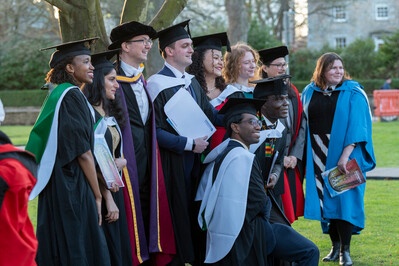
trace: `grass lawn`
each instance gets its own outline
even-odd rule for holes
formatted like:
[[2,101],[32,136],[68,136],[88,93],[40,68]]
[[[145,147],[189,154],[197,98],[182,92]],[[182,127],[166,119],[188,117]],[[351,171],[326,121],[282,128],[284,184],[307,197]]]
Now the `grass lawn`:
[[[399,244],[397,240],[399,233],[399,227],[396,226],[396,220],[399,216],[399,180],[367,180],[365,199],[366,226],[360,235],[353,235],[351,243],[351,255],[354,265],[360,266],[395,265],[399,265]],[[322,233],[320,222],[304,219],[302,216],[299,220],[293,223],[293,227],[299,232],[313,241],[319,248],[321,258],[328,254],[331,248],[331,243],[328,235]],[[338,265],[338,263],[325,263],[320,260],[320,265]]]
[[[355,265],[359,266],[394,265],[399,265],[399,244],[397,240],[399,233],[399,227],[396,226],[396,220],[399,216],[399,180],[368,180],[367,185],[365,199],[366,221],[366,227],[359,236],[353,236],[351,248],[351,255]],[[392,122],[373,122],[373,140],[378,167],[399,167],[399,121]],[[298,221],[294,222],[293,227],[305,236],[312,240],[319,247],[321,257],[323,257],[329,252],[331,245],[328,235],[323,235],[318,221],[313,221],[301,218]],[[1,126],[0,129],[9,135],[15,145],[25,146],[31,127],[32,126]],[[29,203],[29,213],[34,225],[36,225],[37,198]],[[324,263],[320,261],[320,265],[338,265],[338,263]]]

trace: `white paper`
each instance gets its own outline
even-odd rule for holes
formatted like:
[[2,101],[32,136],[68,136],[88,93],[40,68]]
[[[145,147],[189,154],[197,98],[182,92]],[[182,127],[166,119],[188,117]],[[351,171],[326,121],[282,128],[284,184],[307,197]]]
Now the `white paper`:
[[95,134],[94,149],[94,155],[99,166],[103,176],[108,188],[111,188],[113,183],[117,184],[120,187],[124,187],[122,179],[115,163],[111,153],[108,148],[106,141],[103,135]]
[[178,90],[172,98],[165,104],[164,109],[165,113],[168,117],[168,121],[180,136],[188,137],[194,139],[205,136],[210,137],[216,132],[216,128],[214,126],[187,90],[182,88]]

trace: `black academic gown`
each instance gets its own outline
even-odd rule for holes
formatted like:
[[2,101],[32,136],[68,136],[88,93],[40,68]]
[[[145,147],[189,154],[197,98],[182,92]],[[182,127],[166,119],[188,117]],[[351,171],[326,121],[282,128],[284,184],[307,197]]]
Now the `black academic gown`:
[[[150,164],[149,162],[151,154],[151,115],[153,111],[150,104],[147,120],[143,123],[137,101],[136,96],[129,83],[120,82],[125,97],[127,109],[129,116],[129,122],[131,129],[133,139],[139,182],[140,200],[143,217],[143,221],[146,228],[146,234],[148,235],[149,214],[150,206]],[[120,66],[118,70],[118,75],[126,76]]]
[[[224,265],[228,266],[233,265],[239,266],[246,265],[254,265],[261,266],[268,265],[268,254],[272,252],[276,242],[275,237],[268,219],[270,214],[271,203],[265,191],[263,183],[263,178],[260,165],[255,157],[253,163],[249,181],[248,193],[246,211],[243,225],[241,230],[228,254],[221,260],[210,265]],[[215,161],[213,176],[213,180],[216,180],[218,171],[224,159],[230,150],[237,147],[242,147],[241,144],[235,141],[230,141],[227,148],[223,152]]]
[[[128,232],[128,228],[123,193],[123,187],[116,192],[111,192],[115,203],[119,210],[119,220],[110,223],[105,219],[108,212],[106,206],[105,199],[102,200],[102,228],[104,232],[107,243],[110,256],[111,264],[113,266],[117,266],[132,265],[133,261],[132,257],[130,241]],[[109,129],[107,129],[104,136],[112,155],[112,145],[113,147],[112,135]],[[116,158],[121,157],[120,150],[121,141],[115,151]],[[95,110],[95,117],[97,122],[102,116]],[[97,171],[101,171],[98,168]]]
[[37,227],[37,236],[39,243],[37,258],[38,265],[91,265],[96,266],[101,265],[108,266],[110,263],[106,241],[102,230],[98,223],[97,209],[93,192],[78,162],[78,156],[93,149],[94,138],[93,127],[93,119],[87,105],[86,99],[78,89],[68,91],[62,101],[60,108],[58,126],[58,147],[54,167],[49,182],[39,196]]
[[265,157],[265,146],[269,139],[266,139],[258,148],[255,152],[256,157],[260,165],[265,181],[268,177],[269,172],[270,174],[270,169],[273,157],[276,151],[280,152],[279,153],[277,159],[275,163],[275,167],[281,169],[278,181],[274,187],[273,192],[276,197],[280,197],[281,194],[284,193],[284,176],[283,165],[285,146],[287,134],[286,130],[284,128],[281,138],[276,138],[274,151],[272,157]]
[[[178,265],[187,262],[193,262],[195,257],[194,252],[192,232],[191,228],[192,224],[196,219],[196,213],[191,211],[194,203],[193,199],[200,173],[200,156],[190,151],[184,151],[187,138],[183,136],[179,136],[167,121],[167,117],[164,111],[164,106],[168,102],[181,86],[167,88],[161,91],[154,100],[154,107],[156,114],[157,138],[159,144],[166,189],[170,207],[176,242],[177,255],[172,263]],[[193,77],[190,88],[194,99],[210,120],[214,122],[214,110],[197,80]],[[173,73],[169,68],[165,67],[157,74],[174,77]]]

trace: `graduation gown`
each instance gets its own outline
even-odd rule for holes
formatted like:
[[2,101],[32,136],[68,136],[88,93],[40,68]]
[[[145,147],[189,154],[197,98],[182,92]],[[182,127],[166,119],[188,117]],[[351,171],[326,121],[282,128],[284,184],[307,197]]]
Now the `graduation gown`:
[[35,259],[38,245],[33,226],[29,218],[28,211],[28,199],[31,191],[36,182],[37,166],[33,155],[17,148],[10,144],[0,145],[0,241],[0,265],[22,265],[31,266],[36,265]]
[[[345,80],[343,84],[335,89],[339,91],[338,99],[335,110],[327,153],[327,159],[325,163],[326,170],[336,166],[343,150],[346,146],[356,142],[357,144],[349,157],[349,160],[355,158],[365,177],[366,172],[372,170],[376,164],[372,141],[372,122],[370,109],[367,97],[362,87],[358,82],[350,80]],[[307,160],[306,165],[306,185],[305,218],[323,221],[322,222],[323,233],[328,233],[328,223],[329,219],[338,219],[347,221],[354,225],[354,232],[360,232],[364,227],[365,216],[364,209],[364,195],[366,182],[333,198],[329,194],[325,187],[323,187],[323,213],[321,213],[314,172],[313,156],[310,138],[310,133],[308,129],[307,137],[306,156]],[[305,114],[307,115],[309,122],[308,109],[313,93],[321,93],[321,89],[312,82],[304,90],[302,94],[302,100]]]
[[[175,260],[181,263],[194,261],[194,252],[191,225],[194,214],[189,212],[193,202],[196,184],[199,177],[200,159],[199,155],[189,151],[184,151],[187,140],[186,136],[179,136],[177,133],[167,121],[167,117],[164,111],[164,106],[183,85],[166,88],[157,88],[150,76],[148,80],[148,88],[151,94],[156,88],[158,91],[152,99],[154,104],[154,109],[156,113],[157,136],[164,173],[166,189],[175,233],[177,257]],[[214,119],[214,110],[197,80],[194,77],[191,81],[190,92],[197,103],[212,122]],[[173,73],[166,65],[158,74],[168,77],[175,77]]]
[[[102,228],[104,232],[110,256],[111,265],[116,266],[132,265],[133,262],[131,248],[126,215],[125,206],[123,195],[123,186],[116,192],[111,192],[114,201],[119,210],[119,217],[117,221],[109,223],[105,218],[108,212],[104,198],[102,201]],[[106,126],[106,130],[103,134],[112,155],[113,151],[113,137],[110,130]],[[122,141],[121,140],[115,150],[115,157],[117,158],[121,157],[121,145]],[[104,118],[95,110],[95,116],[96,122]],[[105,123],[105,127],[107,123],[103,120],[99,123]],[[120,135],[119,127],[118,127],[118,132]],[[96,170],[100,172],[100,169]]]
[[280,195],[284,193],[284,183],[283,162],[284,154],[287,131],[279,119],[276,129],[283,135],[279,138],[276,138],[275,143],[274,149],[273,153],[271,157],[266,157],[265,154],[266,146],[266,142],[271,141],[267,138],[259,147],[255,152],[256,157],[259,163],[265,180],[267,179],[271,169],[272,158],[274,157],[277,151],[279,152],[274,166],[275,172],[279,174],[279,178],[273,190],[275,196],[281,207],[281,199]]
[[[78,156],[88,151],[92,151],[94,141],[93,118],[88,107],[88,103],[78,87],[72,87],[62,99],[59,106],[58,123],[56,130],[57,138],[55,160],[49,181],[39,195],[38,208],[37,230],[36,232],[39,245],[37,256],[37,265],[110,265],[110,261],[106,241],[102,230],[98,223],[97,209],[93,193],[84,173],[78,162]],[[35,146],[33,142],[28,141],[27,147]],[[40,117],[45,114],[41,112],[37,121],[41,121]],[[41,124],[35,125],[37,132]],[[54,88],[50,95],[55,92],[58,88]],[[46,100],[45,105],[51,103]]]
[[[156,135],[155,118],[154,107],[146,87],[146,82],[141,73],[137,76],[133,77],[125,77],[123,71],[119,66],[117,79],[122,89],[117,92],[122,101],[125,119],[129,122],[130,126],[125,126],[122,131],[124,156],[128,162],[123,171],[123,177],[125,184],[123,191],[129,231],[131,242],[134,264],[137,265],[151,258],[154,263],[162,265],[171,261],[176,251],[174,237],[174,231],[172,225],[172,221],[166,194],[165,182]],[[135,94],[130,84],[138,81],[140,79],[143,83],[143,88],[148,98],[149,104],[149,111],[148,118],[144,124],[142,121]]]
[[290,103],[289,108],[289,116],[287,119],[283,119],[282,122],[287,129],[286,148],[285,156],[295,156],[297,159],[297,164],[294,169],[288,168],[284,168],[284,193],[281,195],[284,212],[290,223],[292,223],[299,218],[297,217],[303,216],[304,210],[304,196],[303,189],[304,167],[303,159],[306,136],[306,120],[303,113],[303,108],[297,88],[292,83],[288,93]]
[[267,265],[267,256],[273,249],[276,241],[271,226],[268,221],[271,204],[264,189],[262,174],[258,163],[253,154],[248,151],[238,141],[230,140],[227,147],[207,168],[202,178],[206,180],[206,184],[198,217],[198,221],[201,227],[207,231],[206,258],[205,262],[214,265]]

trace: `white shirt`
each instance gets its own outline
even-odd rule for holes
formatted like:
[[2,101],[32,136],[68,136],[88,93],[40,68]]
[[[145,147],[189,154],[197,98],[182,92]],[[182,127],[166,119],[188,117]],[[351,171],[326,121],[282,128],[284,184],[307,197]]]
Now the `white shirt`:
[[[145,123],[148,117],[149,110],[149,106],[148,97],[144,89],[143,84],[141,80],[140,79],[137,83],[131,84],[130,84],[133,91],[136,97],[137,102],[140,112],[143,123]],[[135,76],[139,74],[143,71],[144,68],[138,68],[138,69],[121,61],[121,67],[125,74],[130,77]]]

